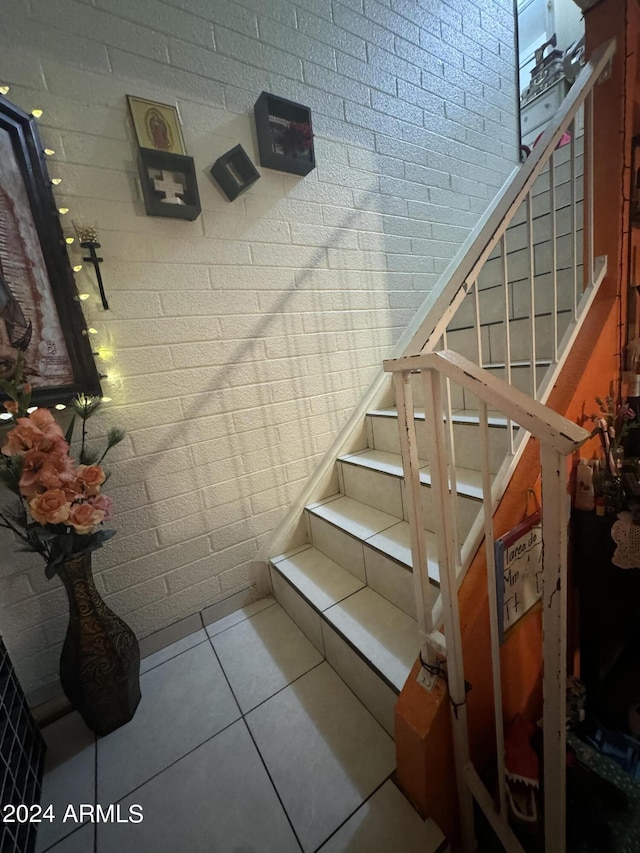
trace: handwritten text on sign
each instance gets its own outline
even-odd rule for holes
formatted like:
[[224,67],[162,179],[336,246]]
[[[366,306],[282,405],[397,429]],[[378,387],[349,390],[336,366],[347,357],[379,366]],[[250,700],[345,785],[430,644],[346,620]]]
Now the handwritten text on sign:
[[509,533],[495,542],[496,572],[498,603],[501,642],[504,637],[504,632],[523,616],[542,595],[542,529],[536,516],[536,523],[524,522]]

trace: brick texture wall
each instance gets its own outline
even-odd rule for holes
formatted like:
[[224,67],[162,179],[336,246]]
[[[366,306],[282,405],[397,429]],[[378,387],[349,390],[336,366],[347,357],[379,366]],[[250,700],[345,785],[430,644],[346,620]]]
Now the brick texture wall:
[[[269,533],[355,405],[364,387],[516,162],[514,38],[512,0],[86,0],[3,0],[0,27],[0,82],[11,85],[10,98],[25,109],[42,108],[42,140],[57,152],[49,161],[50,173],[64,180],[55,192],[73,219],[98,223],[111,311],[102,312],[90,270],[79,273],[79,286],[93,295],[84,305],[109,397],[97,430],[117,422],[129,431],[125,442],[113,453],[108,493],[115,499],[117,537],[94,559],[97,581],[108,602],[142,637],[252,584],[249,566],[261,539]],[[54,681],[68,610],[60,581],[46,582],[41,564],[30,555],[14,554],[7,542],[0,566],[1,628],[28,691]],[[126,93],[178,105],[187,149],[195,159],[203,212],[195,222],[146,218],[137,183],[136,148],[126,109]],[[317,169],[303,178],[264,169],[256,185],[231,205],[209,177],[208,169],[221,154],[239,142],[258,163],[252,107],[262,89],[307,104],[313,110]]]

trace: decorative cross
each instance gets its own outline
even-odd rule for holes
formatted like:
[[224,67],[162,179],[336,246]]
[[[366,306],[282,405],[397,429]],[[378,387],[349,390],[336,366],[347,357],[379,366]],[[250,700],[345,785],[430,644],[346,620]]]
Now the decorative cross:
[[153,179],[153,183],[156,190],[165,194],[165,198],[161,199],[162,203],[185,205],[185,202],[177,196],[184,194],[185,190],[184,186],[176,180],[173,172],[161,170],[161,178],[157,178]]

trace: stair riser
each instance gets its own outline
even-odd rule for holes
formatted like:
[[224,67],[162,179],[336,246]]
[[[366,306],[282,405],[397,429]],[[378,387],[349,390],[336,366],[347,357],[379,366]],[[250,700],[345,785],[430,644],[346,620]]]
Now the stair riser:
[[[482,326],[482,360],[484,364],[506,361],[506,338],[504,322]],[[528,317],[509,322],[511,360],[519,361],[528,359],[530,355],[531,322]],[[554,355],[554,344],[553,337],[554,327],[552,314],[535,317],[536,357],[542,359],[552,359]],[[477,363],[478,359],[477,337],[474,330],[465,329],[447,333],[447,347]],[[572,318],[570,310],[558,314],[558,341],[560,341]]]
[[[511,382],[514,386],[528,394],[532,394],[531,368],[527,365],[512,366],[511,373]],[[478,409],[478,399],[470,392],[463,389],[455,383],[451,383],[452,393],[458,402],[457,409]],[[506,371],[504,367],[489,367],[488,371],[506,381]],[[417,381],[413,387],[417,389],[414,396],[414,405],[420,408],[423,404],[419,391],[420,387]],[[548,365],[538,365],[536,378],[539,385],[542,378],[548,369]]]
[[[375,470],[344,462],[338,461],[340,490],[345,495],[408,522],[406,506],[403,496],[404,483],[401,478]],[[458,519],[458,531],[460,536],[466,536],[478,512],[480,502],[464,495],[458,495],[456,504]],[[424,509],[425,529],[433,530],[433,510],[430,486],[423,485],[421,489]]]
[[274,567],[270,566],[272,585],[275,598],[292,619],[324,656],[332,667],[393,739],[394,735],[394,712],[397,695],[371,666],[356,653],[352,648],[335,630],[322,615],[317,612],[279,573]]
[[[481,325],[499,322],[503,322],[505,311],[505,302],[503,285],[492,280],[490,285],[479,291],[479,301]],[[512,276],[509,285],[509,315],[511,319],[528,317],[530,309],[530,283],[528,278],[515,280]],[[551,272],[535,276],[535,307],[537,316],[553,311],[553,285]],[[573,308],[575,285],[573,269],[568,268],[557,271],[557,294],[558,310],[568,310]],[[475,328],[475,299],[472,293],[464,299],[450,324],[449,334],[454,331]],[[577,269],[577,281],[582,284],[582,264]]]
[[[456,462],[458,466],[480,471],[481,461],[479,454],[479,427],[475,424],[463,424],[454,422],[453,428]],[[400,454],[400,445],[397,418],[374,416],[368,416],[369,446],[375,449]],[[490,427],[491,454],[490,465],[492,473],[496,473],[500,466],[508,449],[508,437],[506,427]],[[416,419],[416,433],[419,459],[429,462],[428,443],[424,419]]]
[[311,514],[307,513],[310,534],[309,538],[312,545],[336,563],[373,589],[393,604],[415,619],[416,611],[413,576],[409,567],[402,565],[349,534],[337,528],[328,522]]
[[[510,325],[510,340],[511,360],[522,361],[530,359],[530,349],[531,327],[529,318],[513,321]],[[535,329],[536,359],[554,360],[554,331],[553,318],[550,314],[543,317],[536,317]],[[483,354],[485,363],[504,363],[506,359],[506,345],[504,324],[496,324],[489,327],[489,349],[488,354]],[[558,344],[572,321],[572,312],[566,311],[558,315]]]

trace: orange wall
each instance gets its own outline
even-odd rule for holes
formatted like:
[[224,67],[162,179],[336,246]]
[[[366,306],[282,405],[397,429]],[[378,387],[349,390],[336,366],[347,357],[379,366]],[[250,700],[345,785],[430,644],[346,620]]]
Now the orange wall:
[[[586,15],[587,53],[613,35],[618,45],[610,78],[595,89],[595,253],[608,255],[608,273],[549,400],[549,406],[580,423],[595,409],[594,396],[618,391],[625,310],[624,300],[628,271],[628,199],[632,105],[625,97],[635,80],[638,25],[636,0],[605,0]],[[420,663],[416,664],[403,690],[396,708],[396,742],[399,784],[423,815],[431,815],[453,842],[456,838],[455,784],[453,774],[450,707],[442,684],[429,695],[415,682]],[[478,767],[485,767],[495,753],[486,570],[483,547],[478,553],[460,591],[460,602],[466,677],[473,687],[468,696],[469,728],[472,755]],[[502,650],[504,716],[506,724],[520,711],[535,720],[542,710],[541,614],[539,606],[528,613],[509,634]],[[527,490],[537,484],[539,472],[538,442],[531,441],[495,515],[495,529],[498,536],[513,527],[522,516]],[[591,456],[591,442],[582,453]]]

